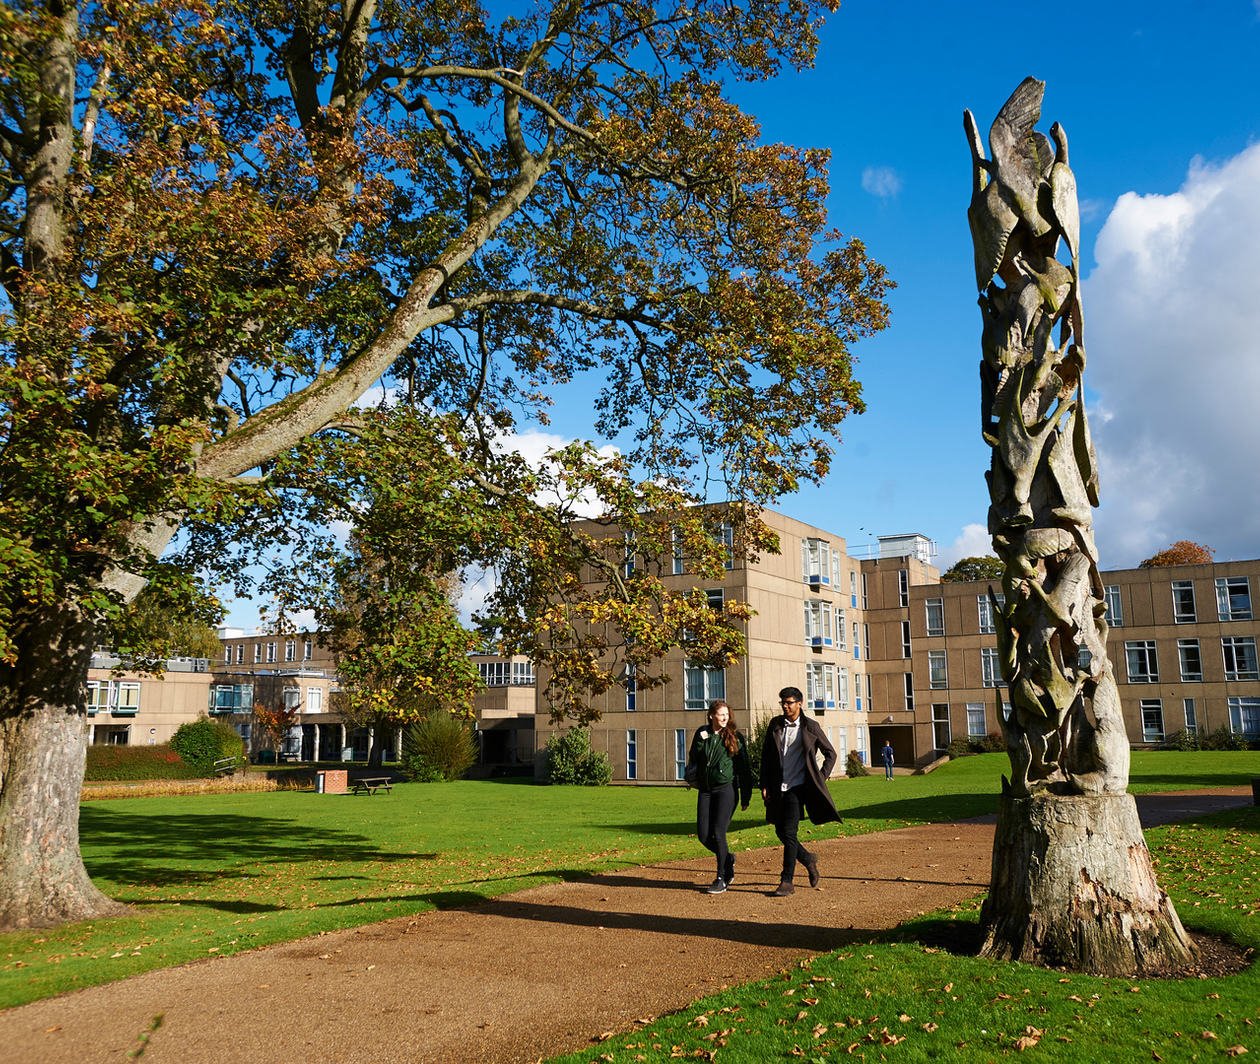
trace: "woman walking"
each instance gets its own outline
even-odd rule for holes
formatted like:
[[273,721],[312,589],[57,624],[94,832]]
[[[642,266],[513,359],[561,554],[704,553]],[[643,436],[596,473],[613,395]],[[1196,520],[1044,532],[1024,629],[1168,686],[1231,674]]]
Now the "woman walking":
[[716,855],[717,876],[706,893],[717,894],[725,892],[734,875],[734,855],[729,852],[726,836],[738,793],[741,809],[747,809],[751,798],[752,782],[749,759],[743,735],[736,730],[726,701],[716,700],[710,704],[707,725],[697,729],[690,748],[687,777],[698,788],[697,811],[697,834],[703,845]]

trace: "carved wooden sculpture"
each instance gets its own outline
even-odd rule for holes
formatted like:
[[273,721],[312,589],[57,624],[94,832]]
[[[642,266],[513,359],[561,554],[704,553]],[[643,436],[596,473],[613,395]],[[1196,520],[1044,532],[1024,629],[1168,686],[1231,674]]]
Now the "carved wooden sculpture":
[[[1084,405],[1082,374],[1086,364],[1079,282],[1079,215],[1065,132],[1056,122],[1048,137],[1036,130],[1045,84],[1028,77],[1015,91],[993,121],[987,157],[972,112],[963,114],[973,161],[973,191],[969,211],[982,320],[982,435],[991,448],[989,527],[995,551],[1004,563],[1002,602],[989,590],[1010,711],[997,693],[997,708],[1013,770],[1010,782],[1004,780],[993,864],[993,884],[982,915],[986,954],[1114,975],[1183,970],[1194,952],[1166,895],[1155,881],[1133,800],[1128,794],[1129,746],[1106,644],[1108,628],[1092,525],[1092,508],[1098,504],[1097,466]],[[1056,258],[1061,243],[1067,252],[1067,264]]]

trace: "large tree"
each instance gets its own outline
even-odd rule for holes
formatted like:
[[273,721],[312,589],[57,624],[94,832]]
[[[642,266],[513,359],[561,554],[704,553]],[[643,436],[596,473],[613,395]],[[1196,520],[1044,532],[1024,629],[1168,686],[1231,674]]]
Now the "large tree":
[[[337,543],[319,536],[321,490],[301,450],[392,442],[373,475],[410,439],[408,517],[420,535],[446,521],[465,535],[456,560],[494,566],[504,579],[493,612],[504,636],[551,659],[557,709],[583,714],[582,691],[616,680],[614,646],[636,665],[702,630],[701,603],[668,595],[651,571],[626,578],[596,537],[571,533],[565,519],[579,500],[640,534],[641,548],[714,556],[715,530],[684,504],[724,497],[741,551],[773,545],[742,502],[762,500],[826,473],[830,438],[861,399],[850,369],[850,343],[885,324],[884,274],[859,244],[826,230],[826,153],[761,143],[757,123],[726,98],[723,81],[758,80],[812,62],[824,0],[696,0],[686,6],[625,0],[551,0],[495,23],[476,1],[320,3],[267,0],[14,0],[0,7],[0,573],[0,928],[45,924],[117,911],[89,881],[77,850],[78,790],[85,755],[84,680],[92,644],[177,546],[211,578],[244,579],[246,554],[325,561]],[[623,448],[609,463],[588,446],[569,447],[542,473],[527,468],[503,441],[517,425],[543,422],[554,390],[584,375],[599,377],[595,427]],[[351,408],[385,374],[402,410],[357,413]],[[607,576],[596,593],[583,593],[579,574]],[[732,641],[717,630],[708,652],[730,655]]]

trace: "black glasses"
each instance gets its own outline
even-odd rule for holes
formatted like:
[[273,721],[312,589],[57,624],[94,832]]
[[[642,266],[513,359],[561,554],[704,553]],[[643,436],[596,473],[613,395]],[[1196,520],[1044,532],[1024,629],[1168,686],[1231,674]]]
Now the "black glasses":
[[781,699],[779,703],[781,705],[791,705],[800,703],[800,699]]

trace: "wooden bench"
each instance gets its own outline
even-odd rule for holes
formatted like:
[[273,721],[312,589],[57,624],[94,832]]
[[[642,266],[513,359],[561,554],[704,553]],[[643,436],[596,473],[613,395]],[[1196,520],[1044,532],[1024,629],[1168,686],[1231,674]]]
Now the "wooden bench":
[[388,777],[381,777],[377,778],[363,778],[352,781],[352,793],[356,795],[363,794],[374,795],[378,790],[391,791],[392,787],[392,780]]

